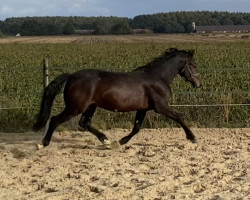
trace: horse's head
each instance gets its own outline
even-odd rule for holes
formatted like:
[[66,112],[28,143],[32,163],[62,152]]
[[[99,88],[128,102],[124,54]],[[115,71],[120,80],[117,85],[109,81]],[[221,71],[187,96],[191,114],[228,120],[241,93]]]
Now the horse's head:
[[201,86],[201,83],[197,69],[197,66],[195,62],[193,56],[194,54],[194,50],[191,50],[186,52],[186,58],[184,62],[184,65],[180,67],[179,72],[180,76],[184,78],[184,80],[189,82],[191,83],[193,87],[198,88]]

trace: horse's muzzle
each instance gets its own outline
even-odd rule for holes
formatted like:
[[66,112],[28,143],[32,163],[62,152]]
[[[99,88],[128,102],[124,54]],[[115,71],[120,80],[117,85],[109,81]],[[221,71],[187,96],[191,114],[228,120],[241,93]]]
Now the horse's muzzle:
[[196,88],[200,88],[201,87],[201,83],[200,82],[196,84],[195,87]]
[[200,88],[201,86],[201,81],[198,79],[193,79],[192,82],[193,87],[196,88]]

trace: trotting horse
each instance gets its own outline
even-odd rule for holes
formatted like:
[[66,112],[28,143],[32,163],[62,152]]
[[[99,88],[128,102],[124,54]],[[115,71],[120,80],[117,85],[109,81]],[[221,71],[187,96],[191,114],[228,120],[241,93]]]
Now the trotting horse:
[[180,124],[186,133],[186,138],[195,143],[195,136],[179,115],[168,107],[168,101],[171,95],[171,90],[170,85],[172,81],[178,74],[197,88],[201,86],[196,64],[193,57],[194,51],[179,50],[174,48],[169,48],[162,55],[156,58],[144,66],[138,67],[133,71],[126,73],[117,73],[104,71],[93,69],[88,69],[79,71],[72,74],[63,74],[54,79],[47,87],[44,92],[39,115],[37,121],[33,127],[36,132],[45,126],[49,118],[54,98],[58,94],[65,83],[64,94],[65,108],[59,115],[51,117],[48,129],[42,141],[42,146],[48,146],[54,131],[59,125],[75,116],[82,114],[79,124],[82,128],[86,129],[93,134],[104,144],[109,144],[110,142],[106,136],[91,125],[91,120],[98,106],[99,107],[110,111],[123,112],[136,111],[134,126],[130,134],[119,140],[120,145],[126,144],[139,130],[148,110],[152,110],[169,118]]

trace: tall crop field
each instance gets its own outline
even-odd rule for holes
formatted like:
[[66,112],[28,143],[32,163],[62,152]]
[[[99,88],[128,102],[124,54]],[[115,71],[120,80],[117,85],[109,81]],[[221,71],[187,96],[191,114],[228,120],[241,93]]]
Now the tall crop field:
[[[250,40],[244,40],[235,41],[189,42],[183,41],[175,42],[171,41],[157,42],[148,40],[146,41],[138,41],[131,43],[119,42],[104,42],[97,40],[100,42],[44,43],[6,43],[0,45],[0,131],[24,131],[31,130],[32,125],[38,112],[43,90],[42,62],[45,57],[49,60],[50,74],[49,78],[52,80],[58,75],[64,72],[74,72],[82,69],[93,68],[111,71],[118,71],[127,72],[147,63],[164,52],[167,48],[174,47],[182,49],[196,49],[195,57],[199,70],[203,85],[201,89],[193,89],[190,84],[186,83],[178,76],[172,84],[173,94],[170,104],[180,106],[174,106],[173,109],[180,112],[185,120],[191,125],[201,127],[250,127],[250,106],[242,106],[241,104],[250,104]],[[113,113],[99,109],[94,118],[95,126],[104,129],[116,127],[131,128],[133,124],[134,113]],[[147,117],[144,123],[144,127],[155,128],[160,127],[177,126],[173,122],[150,112]],[[53,110],[53,114],[57,114],[62,110],[63,102],[62,94],[56,100]],[[77,118],[66,125],[72,128],[77,128]],[[185,107],[181,105],[203,105],[201,106],[191,106]],[[227,104],[239,104],[232,106]]]

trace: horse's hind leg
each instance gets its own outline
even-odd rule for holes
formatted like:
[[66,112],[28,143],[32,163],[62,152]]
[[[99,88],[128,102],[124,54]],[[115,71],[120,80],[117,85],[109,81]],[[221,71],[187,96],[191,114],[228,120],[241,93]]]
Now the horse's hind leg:
[[59,115],[55,116],[52,117],[49,123],[49,126],[46,134],[42,141],[43,146],[48,146],[49,144],[54,131],[56,128],[57,127],[64,122],[68,121],[69,120],[73,117],[77,115],[75,114],[74,114],[68,109],[64,109]]
[[139,132],[140,128],[145,117],[147,111],[146,110],[144,111],[137,111],[135,119],[134,126],[131,133],[128,135],[124,137],[119,141],[120,145],[124,145],[125,144],[135,135]]
[[166,106],[159,106],[155,108],[155,112],[163,115],[175,121],[181,125],[184,130],[186,134],[186,138],[192,142],[195,143],[196,141],[194,134],[192,132],[184,122],[184,121],[180,116],[179,114],[171,110]]
[[90,105],[87,110],[83,113],[81,118],[79,122],[79,125],[83,128],[87,130],[93,134],[103,143],[105,143],[105,141],[108,141],[108,138],[102,133],[93,127],[91,125],[91,121],[94,114],[96,110],[96,106],[94,105]]

